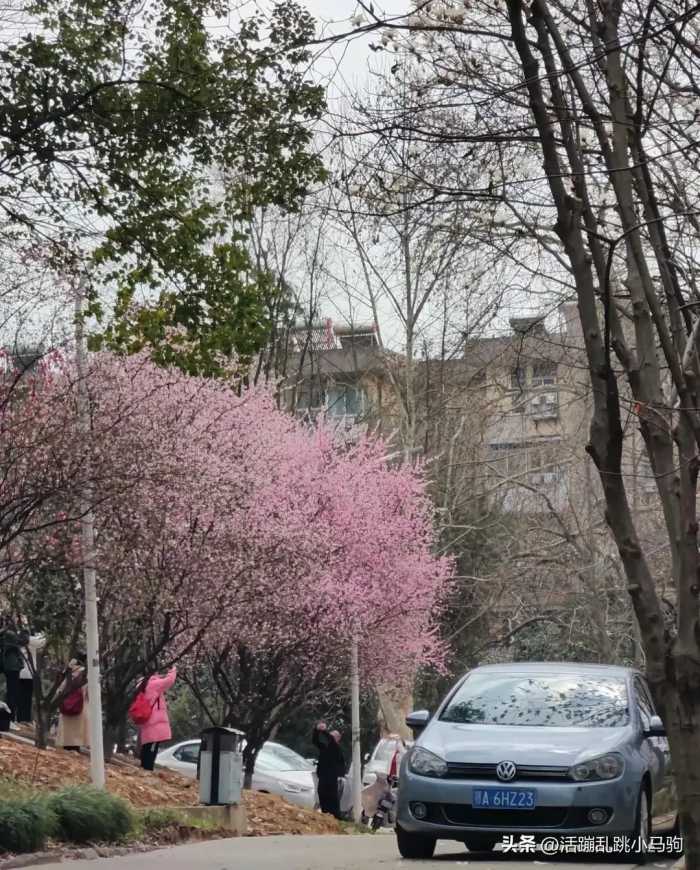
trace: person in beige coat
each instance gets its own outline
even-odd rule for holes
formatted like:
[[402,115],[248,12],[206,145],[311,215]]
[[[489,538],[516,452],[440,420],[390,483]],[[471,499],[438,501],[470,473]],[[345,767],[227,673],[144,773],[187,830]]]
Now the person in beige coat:
[[76,689],[80,689],[83,696],[82,711],[76,715],[66,715],[60,711],[56,741],[56,746],[67,750],[79,751],[81,747],[90,747],[86,670],[83,662],[73,658],[69,663],[65,677],[59,689],[59,697],[65,698]]

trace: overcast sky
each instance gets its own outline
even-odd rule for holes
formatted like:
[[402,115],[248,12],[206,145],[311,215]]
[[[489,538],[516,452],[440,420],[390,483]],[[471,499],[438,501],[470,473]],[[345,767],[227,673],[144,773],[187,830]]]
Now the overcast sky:
[[[339,93],[345,94],[355,92],[367,82],[368,59],[373,58],[377,66],[377,57],[368,47],[373,38],[366,36],[358,36],[324,49],[320,49],[315,68],[329,87],[329,94],[333,99]],[[361,10],[355,0],[300,0],[318,22],[319,37],[346,32],[351,28],[350,20],[353,15]],[[385,0],[373,3],[379,16],[400,14],[406,12],[409,6],[409,0]],[[373,39],[377,42],[376,33]]]

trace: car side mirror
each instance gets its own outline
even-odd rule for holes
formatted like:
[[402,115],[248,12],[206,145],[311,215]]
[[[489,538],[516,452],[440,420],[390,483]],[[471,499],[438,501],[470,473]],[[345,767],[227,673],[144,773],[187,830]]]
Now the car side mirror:
[[644,737],[666,737],[666,730],[660,717],[654,714],[650,719],[648,728],[643,730]]
[[413,730],[414,737],[426,727],[430,719],[430,712],[427,710],[418,710],[410,713],[405,720],[407,726]]
[[363,759],[366,764],[370,759],[371,757],[371,754],[366,752]]

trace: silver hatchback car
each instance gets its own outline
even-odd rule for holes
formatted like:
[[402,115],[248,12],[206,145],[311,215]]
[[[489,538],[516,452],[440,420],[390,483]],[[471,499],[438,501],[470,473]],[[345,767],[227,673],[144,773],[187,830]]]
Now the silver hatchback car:
[[437,838],[463,841],[471,851],[489,850],[507,834],[544,836],[626,836],[640,844],[650,837],[653,797],[670,774],[670,755],[662,723],[656,712],[643,675],[624,667],[554,663],[514,663],[477,667],[459,681],[431,718],[427,710],[412,713],[406,720],[418,738],[401,765],[396,832],[399,851],[404,858],[426,858],[432,856]]

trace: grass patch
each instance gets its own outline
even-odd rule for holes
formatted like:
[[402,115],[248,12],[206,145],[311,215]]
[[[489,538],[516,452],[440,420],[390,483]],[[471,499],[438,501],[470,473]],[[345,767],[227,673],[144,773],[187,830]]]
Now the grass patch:
[[149,809],[140,814],[139,821],[142,828],[145,833],[156,834],[183,823],[176,810],[165,808],[156,808],[154,809]]
[[134,839],[161,845],[182,843],[192,839],[207,839],[221,834],[220,824],[215,820],[208,818],[199,818],[189,815],[186,811],[172,808],[156,808],[140,811],[137,816],[133,834]]
[[364,824],[360,824],[350,821],[341,820],[339,823],[342,831],[342,833],[351,835],[362,834],[371,834],[376,833],[371,830],[369,826]]
[[146,834],[155,835],[176,828],[185,828],[203,831],[213,831],[218,830],[220,826],[214,819],[200,818],[188,815],[186,811],[175,808],[153,808],[141,812],[137,819],[137,828]]

